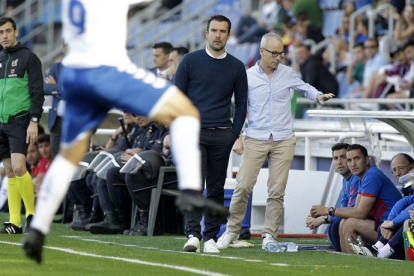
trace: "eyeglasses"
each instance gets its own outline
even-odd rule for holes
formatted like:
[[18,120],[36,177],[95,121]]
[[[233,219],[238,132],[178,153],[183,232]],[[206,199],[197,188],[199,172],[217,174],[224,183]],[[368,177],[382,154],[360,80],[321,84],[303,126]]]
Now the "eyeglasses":
[[391,172],[394,176],[397,172],[398,173],[404,171],[409,165],[405,166],[400,166],[392,169]]
[[271,51],[263,47],[261,48],[263,49],[272,55],[272,57],[276,57],[281,56],[279,57],[284,58],[285,54],[283,52]]
[[364,46],[365,49],[374,49],[378,47],[377,45],[367,45],[369,46]]

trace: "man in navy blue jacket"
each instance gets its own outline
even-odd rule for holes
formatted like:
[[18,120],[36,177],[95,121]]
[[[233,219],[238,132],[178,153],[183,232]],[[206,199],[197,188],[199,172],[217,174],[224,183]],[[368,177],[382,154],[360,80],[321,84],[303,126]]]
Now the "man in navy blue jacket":
[[[224,187],[229,157],[233,144],[239,136],[246,117],[247,105],[247,92],[248,88],[246,71],[243,63],[226,52],[225,47],[231,28],[231,21],[223,15],[214,15],[209,19],[205,33],[208,42],[206,48],[185,55],[177,70],[174,82],[177,87],[186,94],[199,111],[201,118],[200,147],[202,155],[202,183],[206,182],[207,188],[207,198],[220,204],[224,204]],[[187,229],[186,233],[188,240],[183,249],[188,252],[199,252],[201,236],[201,224],[202,212],[186,212]],[[219,253],[216,244],[221,222],[209,216],[205,216],[205,229],[203,234],[204,244],[204,252],[211,253]],[[231,100],[234,94],[235,108],[233,120],[231,122]]]
[[[62,118],[59,116],[58,111],[59,102],[61,101],[63,88],[61,84],[59,84],[59,76],[62,66],[61,60],[58,62],[54,63],[50,69],[49,74],[45,77],[44,82],[44,95],[53,96],[52,105],[49,111],[48,127],[50,132],[50,140],[52,148],[52,154],[54,158],[58,154],[61,137],[61,122]],[[66,43],[63,46],[63,52],[66,53],[67,49]]]

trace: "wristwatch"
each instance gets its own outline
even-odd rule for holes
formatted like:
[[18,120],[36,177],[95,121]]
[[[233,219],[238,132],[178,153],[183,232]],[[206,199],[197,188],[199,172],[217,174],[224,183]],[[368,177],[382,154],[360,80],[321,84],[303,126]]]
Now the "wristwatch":
[[34,122],[38,123],[39,119],[36,117],[31,117],[30,121],[33,122]]
[[328,215],[330,216],[334,216],[336,208],[334,207],[330,207],[328,210]]
[[330,223],[329,218],[330,216],[329,215],[325,215],[324,219],[325,223]]

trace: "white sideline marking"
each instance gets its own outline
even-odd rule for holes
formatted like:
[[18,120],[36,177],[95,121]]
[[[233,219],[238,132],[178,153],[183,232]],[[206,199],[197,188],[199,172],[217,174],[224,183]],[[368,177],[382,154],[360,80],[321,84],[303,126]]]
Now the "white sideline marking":
[[288,267],[311,267],[326,268],[324,267],[333,268],[348,268],[351,267],[346,265],[344,266],[340,266],[316,265],[294,265],[283,263],[268,263],[273,266]]
[[229,256],[224,256],[212,254],[197,253],[180,251],[176,250],[172,250],[156,248],[152,247],[147,247],[131,244],[123,244],[115,242],[102,241],[100,240],[83,238],[80,236],[60,236],[62,237],[81,240],[82,241],[86,241],[104,244],[111,244],[128,247],[133,247],[141,249],[154,250],[156,250],[162,252],[167,252],[183,254],[189,254],[194,256],[209,257],[224,259],[239,260],[249,262],[264,262],[263,260],[251,259]]
[[[227,276],[229,275],[209,271],[190,268],[189,267],[170,265],[162,263],[158,263],[154,262],[144,261],[137,259],[132,259],[120,257],[100,255],[92,253],[77,251],[67,248],[54,247],[48,246],[44,246],[44,248],[63,252],[71,254],[92,257],[97,258],[117,260],[131,263],[135,263],[145,265],[151,266],[168,268],[182,271],[189,272],[202,275],[213,276]],[[0,243],[11,245],[21,246],[21,244],[19,243],[3,241],[0,240]]]

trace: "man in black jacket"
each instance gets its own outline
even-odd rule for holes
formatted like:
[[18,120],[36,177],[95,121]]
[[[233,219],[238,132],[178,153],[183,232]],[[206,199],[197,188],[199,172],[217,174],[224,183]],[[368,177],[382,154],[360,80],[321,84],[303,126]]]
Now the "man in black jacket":
[[0,40],[3,50],[0,54],[0,149],[0,157],[3,162],[8,178],[8,201],[10,217],[10,221],[5,223],[0,233],[9,234],[17,234],[22,233],[20,212],[22,198],[26,209],[26,226],[29,225],[34,211],[34,202],[33,183],[31,177],[26,169],[26,158],[28,143],[35,144],[38,136],[38,123],[43,111],[42,106],[44,101],[42,69],[40,60],[36,55],[17,41],[19,32],[13,19],[3,16],[0,20]]
[[303,81],[311,85],[320,91],[329,91],[337,96],[339,87],[338,83],[335,77],[324,65],[320,59],[315,56],[311,55],[309,47],[307,45],[301,44],[296,47],[296,54],[298,62],[300,65],[300,69],[302,76]]

